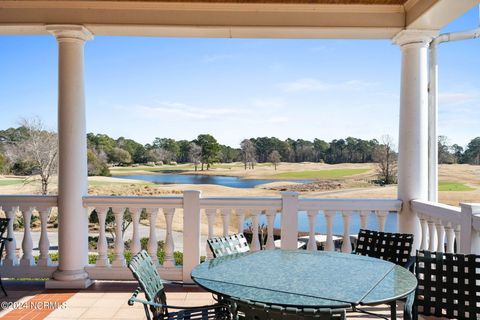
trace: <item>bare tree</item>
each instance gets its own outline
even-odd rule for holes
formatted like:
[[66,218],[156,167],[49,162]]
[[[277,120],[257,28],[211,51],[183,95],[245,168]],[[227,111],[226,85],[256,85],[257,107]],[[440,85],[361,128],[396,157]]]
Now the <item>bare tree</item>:
[[56,133],[45,129],[42,121],[38,118],[34,118],[30,119],[21,119],[20,125],[26,129],[26,138],[19,141],[9,144],[9,156],[12,161],[25,161],[29,162],[33,165],[34,171],[32,171],[40,176],[41,186],[41,193],[45,195],[48,193],[48,186],[52,175],[57,173],[58,163],[58,138]]
[[393,139],[388,135],[384,135],[381,139],[381,143],[376,148],[374,154],[374,159],[377,163],[377,173],[378,179],[381,184],[393,184],[397,182],[397,155],[394,149]]
[[270,153],[269,157],[269,161],[274,165],[275,171],[277,168],[277,166],[281,159],[280,153],[276,150],[274,150]]
[[247,167],[247,166],[252,169],[254,169],[254,166],[256,162],[256,149],[255,145],[252,141],[248,139],[244,139],[241,143],[242,160],[243,160],[245,168],[246,171]]
[[195,171],[197,171],[197,167],[200,163],[202,156],[202,150],[201,146],[197,145],[196,143],[192,142],[191,144],[190,142],[189,155],[189,161],[190,161],[194,164],[195,168]]

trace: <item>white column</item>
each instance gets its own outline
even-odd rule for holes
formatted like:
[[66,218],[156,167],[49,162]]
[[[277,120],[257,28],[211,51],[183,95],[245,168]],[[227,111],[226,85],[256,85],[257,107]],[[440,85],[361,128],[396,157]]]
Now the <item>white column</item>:
[[183,259],[182,278],[184,283],[193,283],[193,282],[190,276],[191,272],[195,266],[199,264],[200,260],[201,225],[200,208],[200,192],[193,190],[185,190],[183,193],[183,214],[184,212],[183,223],[184,229],[183,236],[184,252]]
[[84,86],[84,42],[93,38],[91,32],[81,25],[49,25],[45,28],[56,37],[59,45],[58,128],[59,150],[58,194],[59,228],[58,234],[59,246],[59,267],[53,276],[55,280],[46,282],[46,288],[85,288],[91,284],[87,274],[84,269],[88,262],[88,223],[87,212],[83,205],[82,197],[88,194],[87,175],[87,153],[85,107]]
[[281,226],[281,248],[285,250],[293,250],[297,249],[298,231],[298,193],[294,192],[282,192],[282,203]]
[[429,43],[436,32],[429,30],[403,30],[394,37],[393,41],[401,47],[402,55],[401,78],[400,107],[398,172],[398,198],[403,201],[403,207],[398,216],[400,232],[414,234],[414,251],[420,246],[421,232],[419,220],[416,213],[411,209],[410,201],[414,199],[428,200],[428,194],[428,67],[427,60]]

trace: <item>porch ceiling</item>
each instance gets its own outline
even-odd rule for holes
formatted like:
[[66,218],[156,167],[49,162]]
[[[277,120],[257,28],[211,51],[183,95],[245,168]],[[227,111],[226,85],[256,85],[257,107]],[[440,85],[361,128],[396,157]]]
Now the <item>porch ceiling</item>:
[[117,35],[213,37],[262,38],[390,38],[404,28],[424,29],[438,29],[472,8],[480,0],[276,0],[143,0],[92,0],[88,1],[72,0],[0,0],[0,34],[46,34],[45,24],[83,24],[96,35]]

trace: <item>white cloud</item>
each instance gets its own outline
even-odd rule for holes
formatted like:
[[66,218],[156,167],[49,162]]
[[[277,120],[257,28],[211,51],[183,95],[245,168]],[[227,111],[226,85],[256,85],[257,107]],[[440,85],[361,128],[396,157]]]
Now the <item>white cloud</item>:
[[280,108],[285,106],[286,104],[284,100],[280,98],[257,98],[252,100],[252,106],[260,108]]
[[337,83],[329,83],[313,78],[302,78],[289,82],[280,84],[279,87],[286,92],[290,93],[295,92],[312,92],[317,91],[321,92],[338,90],[347,91],[355,91],[362,90],[379,85],[375,82],[370,82],[359,80],[351,80],[343,82]]

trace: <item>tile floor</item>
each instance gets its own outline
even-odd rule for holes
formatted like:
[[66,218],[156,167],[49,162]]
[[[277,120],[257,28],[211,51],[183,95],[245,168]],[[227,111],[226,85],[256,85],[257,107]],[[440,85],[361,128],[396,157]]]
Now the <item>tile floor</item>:
[[[130,306],[126,303],[136,286],[135,282],[106,281],[97,282],[89,288],[84,290],[44,290],[44,281],[7,281],[4,284],[10,296],[0,298],[3,307],[8,306],[0,312],[0,319],[32,320],[47,319],[53,320],[76,319],[145,319],[144,309],[141,304]],[[214,302],[212,295],[197,287],[166,286],[168,304],[184,306],[190,306],[210,304]],[[368,310],[388,316],[390,308],[386,305],[381,305]],[[348,319],[380,319],[365,314],[357,313],[348,313]],[[397,319],[403,319],[400,311]]]

